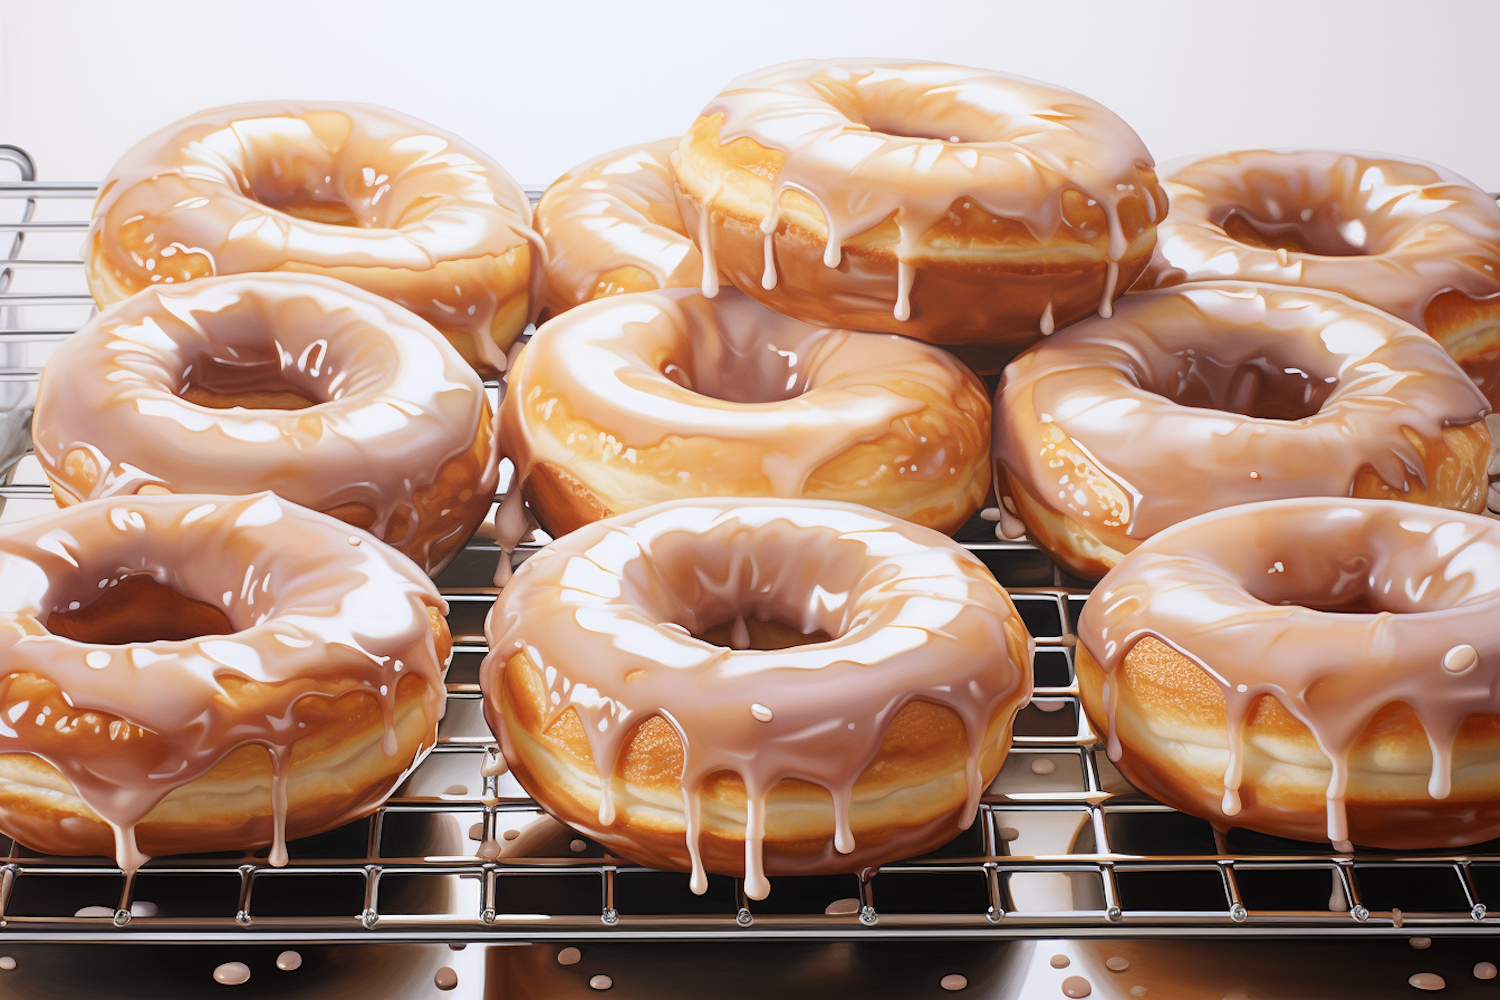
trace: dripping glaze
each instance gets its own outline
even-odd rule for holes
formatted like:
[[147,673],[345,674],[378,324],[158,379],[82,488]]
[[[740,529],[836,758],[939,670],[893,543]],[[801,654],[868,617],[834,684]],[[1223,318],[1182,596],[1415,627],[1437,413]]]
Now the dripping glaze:
[[[822,266],[844,271],[838,302],[870,309],[878,299],[896,324],[864,327],[928,337],[913,321],[913,283],[936,249],[927,243],[936,226],[959,207],[1021,224],[1037,250],[1059,241],[1092,243],[1095,214],[1106,238],[1098,271],[1087,270],[1074,282],[1093,290],[1094,308],[1106,316],[1120,286],[1120,262],[1131,259],[1127,285],[1145,267],[1155,223],[1167,207],[1152,172],[1154,161],[1133,130],[1104,107],[1074,92],[1003,73],[934,63],[847,59],[790,63],[742,75],[705,107],[694,131],[707,128],[724,151],[744,139],[779,155],[765,212],[760,218],[762,273],[734,280],[747,293],[779,287],[777,235],[793,215],[791,201],[804,198],[822,217]],[[702,292],[711,297],[718,287],[716,206],[720,198],[744,195],[725,186],[728,168],[712,177],[700,169],[698,139],[690,132],[673,158],[685,217],[696,222],[699,248],[705,259]],[[894,224],[894,290],[856,285],[854,271],[842,266],[847,245],[891,220]],[[1025,322],[1032,336],[1078,317],[1073,288],[1055,302],[1043,295]],[[955,318],[941,322],[958,325],[930,338],[941,342],[980,341],[997,337]],[[726,153],[729,169],[738,163],[736,152]],[[1076,254],[1063,269],[1077,266]],[[1130,204],[1128,224],[1121,211]]]
[[[0,765],[13,798],[30,773],[16,765],[37,757],[59,771],[83,803],[113,831],[117,864],[129,875],[148,859],[137,843],[137,825],[184,822],[150,814],[165,798],[206,775],[238,748],[265,747],[272,765],[272,800],[259,807],[272,817],[272,864],[285,864],[288,783],[306,781],[316,762],[288,767],[296,740],[311,733],[294,725],[298,702],[361,692],[377,699],[385,732],[376,753],[392,759],[405,741],[417,757],[432,744],[445,701],[446,648],[439,651],[431,616],[446,613],[446,604],[416,566],[364,532],[266,493],[242,498],[184,495],[121,498],[80,504],[0,528],[0,642],[7,696],[13,697],[18,679],[32,674],[55,686],[66,704],[66,716],[55,718],[24,703],[5,704],[0,729]],[[191,638],[114,644],[82,642],[49,632],[46,621],[141,575],[219,611],[234,631]],[[382,789],[343,790],[344,801],[317,802],[320,814],[298,820],[321,831],[373,810],[413,762],[398,760],[380,766],[391,773]],[[0,812],[6,831],[54,852],[76,837],[64,825],[45,838],[28,835],[24,803]],[[396,688],[406,675],[421,682],[415,702]],[[106,740],[93,713],[115,718]],[[178,807],[191,813],[194,800],[178,796]],[[253,819],[258,803],[235,804]]]
[[1140,750],[1122,745],[1119,733],[1120,669],[1137,644],[1149,637],[1192,661],[1222,694],[1227,728],[1220,818],[1258,820],[1241,800],[1247,723],[1263,696],[1270,696],[1311,732],[1319,752],[1327,760],[1326,837],[1347,851],[1351,836],[1347,807],[1351,751],[1379,710],[1403,702],[1416,714],[1431,754],[1425,803],[1389,792],[1362,801],[1367,827],[1364,842],[1391,847],[1454,846],[1494,837],[1500,818],[1462,812],[1477,794],[1472,784],[1445,819],[1434,813],[1454,791],[1453,752],[1460,728],[1470,716],[1500,714],[1500,526],[1487,518],[1389,501],[1311,498],[1251,504],[1201,516],[1160,533],[1125,558],[1094,590],[1079,619],[1079,643],[1104,671],[1102,702],[1085,702],[1091,714],[1108,722],[1108,755],[1115,761]]
[[[832,798],[833,851],[778,858],[783,872],[846,871],[860,860],[851,815],[864,807],[854,797],[855,785],[880,750],[887,726],[902,708],[920,700],[947,708],[961,720],[967,749],[962,809],[943,815],[938,843],[970,824],[989,775],[979,771],[988,739],[1030,697],[1030,642],[1006,594],[973,556],[941,535],[863,508],[826,501],[740,500],[673,502],[585,526],[528,559],[502,594],[485,625],[490,648],[482,670],[486,715],[515,774],[525,777],[536,734],[512,725],[501,697],[507,670],[533,670],[545,688],[546,719],[534,729],[537,735],[570,712],[576,713],[594,762],[586,795],[598,798],[597,815],[569,815],[569,823],[612,849],[631,855],[630,831],[620,828],[647,802],[616,769],[639,726],[656,716],[667,722],[681,743],[680,803],[661,806],[681,816],[693,891],[706,889],[701,791],[708,776],[729,771],[744,783],[747,806],[742,816],[746,894],[762,899],[769,890],[763,854],[769,792],[785,778],[825,788]],[[743,644],[750,619],[781,622],[804,635],[826,634],[827,640],[781,649],[730,649],[695,636],[730,619]],[[903,831],[899,829],[877,848],[886,861],[932,840],[930,828]]]

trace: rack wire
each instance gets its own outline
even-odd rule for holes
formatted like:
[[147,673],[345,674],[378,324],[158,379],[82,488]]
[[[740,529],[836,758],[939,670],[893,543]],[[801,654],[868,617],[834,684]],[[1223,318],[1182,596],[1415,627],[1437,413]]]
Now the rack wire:
[[[456,653],[448,678],[448,705],[435,748],[373,817],[289,845],[290,864],[275,869],[262,851],[153,859],[130,886],[110,859],[45,856],[0,837],[0,940],[44,942],[517,942],[556,939],[813,939],[1244,935],[1274,936],[1411,934],[1417,928],[1492,935],[1500,924],[1487,907],[1500,899],[1500,842],[1459,853],[1339,853],[1327,845],[1287,841],[1241,830],[1220,831],[1135,792],[1111,766],[1079,703],[1070,640],[1088,585],[1063,573],[1030,544],[995,541],[989,526],[977,520],[957,535],[1010,591],[1037,643],[1035,698],[1017,719],[1012,751],[970,829],[934,854],[886,866],[875,876],[774,878],[769,899],[749,901],[737,879],[714,876],[704,896],[690,894],[686,876],[632,865],[546,817],[510,777],[481,777],[481,764],[496,749],[479,710],[478,665],[484,654],[483,618],[496,594],[489,581],[500,554],[491,537],[478,536],[437,582],[448,600]],[[95,184],[38,182],[25,151],[0,145],[0,177],[9,165],[19,176],[0,187],[0,523],[48,510],[53,501],[29,448],[29,418],[37,374],[51,349],[94,313],[77,257]]]

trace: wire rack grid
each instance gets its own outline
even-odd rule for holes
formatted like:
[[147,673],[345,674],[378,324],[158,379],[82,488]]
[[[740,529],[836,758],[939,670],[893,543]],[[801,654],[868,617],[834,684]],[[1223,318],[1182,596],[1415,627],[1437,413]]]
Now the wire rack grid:
[[[776,878],[769,899],[752,902],[736,879],[714,876],[702,897],[689,893],[686,876],[631,865],[548,818],[510,777],[481,777],[481,765],[496,749],[481,714],[477,667],[485,651],[482,622],[496,592],[489,582],[500,551],[482,532],[440,578],[455,644],[446,712],[434,750],[372,817],[290,845],[290,864],[275,869],[261,852],[167,857],[151,861],[130,885],[109,859],[45,856],[0,837],[0,940],[205,943],[219,940],[338,943],[383,941],[516,942],[556,939],[798,939],[1192,935],[1410,934],[1417,926],[1454,933],[1495,934],[1500,921],[1487,915],[1488,902],[1500,900],[1500,843],[1457,854],[1338,853],[1326,845],[1281,840],[1240,830],[1221,831],[1134,792],[1112,767],[1079,704],[1070,644],[1088,584],[1068,577],[1030,544],[995,541],[989,526],[977,520],[957,535],[1011,592],[1037,644],[1035,698],[1018,716],[1012,750],[971,828],[937,853],[884,867],[878,875]],[[39,182],[25,151],[0,145],[0,172],[12,167],[17,179],[0,182],[0,522],[50,509],[51,495],[27,446],[36,377],[52,348],[93,314],[77,254],[95,185]]]

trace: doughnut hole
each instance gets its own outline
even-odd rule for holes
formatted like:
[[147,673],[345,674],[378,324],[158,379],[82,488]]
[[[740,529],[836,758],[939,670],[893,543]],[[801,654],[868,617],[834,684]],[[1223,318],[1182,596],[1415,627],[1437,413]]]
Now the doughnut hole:
[[70,610],[53,611],[43,623],[49,632],[87,644],[108,645],[186,640],[206,635],[225,635],[237,631],[220,608],[187,596],[147,574],[140,573],[127,576],[105,590],[91,603]]
[[1296,174],[1281,176],[1252,171],[1244,174],[1223,203],[1216,206],[1208,221],[1222,229],[1230,238],[1253,248],[1288,251],[1326,257],[1345,257],[1380,254],[1391,248],[1405,222],[1400,217],[1378,225],[1359,200],[1349,198],[1345,192],[1328,192],[1324,178]]
[[[711,644],[726,648],[738,648],[758,650],[776,650],[829,641],[831,637],[820,629],[805,633],[795,625],[773,620],[765,621],[755,617],[748,617],[724,621],[694,633],[695,637]],[[742,624],[745,629],[743,643],[737,646],[735,632],[737,627]]]
[[1129,373],[1141,388],[1183,406],[1228,412],[1259,419],[1297,421],[1317,414],[1339,385],[1336,371],[1324,367],[1322,358],[1283,356],[1270,351],[1252,356],[1228,348],[1213,355],[1189,348],[1184,349],[1146,352],[1146,367],[1137,367]]
[[[1391,702],[1375,712],[1349,751],[1349,784],[1346,800],[1351,840],[1358,845],[1393,848],[1458,846],[1489,839],[1500,833],[1500,810],[1495,790],[1500,784],[1500,715],[1471,715],[1462,723],[1454,747],[1453,791],[1446,800],[1432,800],[1427,790],[1432,763],[1429,741],[1416,713],[1405,702]],[[1110,682],[1118,688],[1115,724],[1123,755],[1116,765],[1133,785],[1163,802],[1190,813],[1222,821],[1223,778],[1228,762],[1227,714],[1222,688],[1192,660],[1149,635],[1134,644]],[[1275,698],[1266,694],[1251,705],[1244,728],[1241,812],[1227,821],[1232,825],[1311,842],[1327,841],[1326,792],[1332,769],[1310,730]],[[1085,646],[1078,646],[1076,662],[1084,706],[1098,732],[1109,732],[1102,667]],[[1352,612],[1353,604],[1328,609]]]

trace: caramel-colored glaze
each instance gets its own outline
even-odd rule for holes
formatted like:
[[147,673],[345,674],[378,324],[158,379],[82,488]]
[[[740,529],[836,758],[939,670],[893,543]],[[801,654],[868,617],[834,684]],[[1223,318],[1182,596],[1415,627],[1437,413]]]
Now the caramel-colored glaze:
[[550,185],[535,208],[535,228],[547,245],[548,256],[539,323],[584,302],[614,294],[672,287],[700,287],[703,259],[688,234],[676,201],[669,155],[681,142],[677,137],[611,151],[569,171]]
[[[481,673],[486,716],[517,779],[547,810],[624,857],[691,873],[694,891],[705,891],[705,871],[743,876],[752,899],[766,896],[768,875],[848,872],[933,849],[972,823],[981,793],[1004,761],[1014,714],[1031,692],[1031,641],[1007,595],[975,557],[937,533],[849,503],[737,499],[678,501],[586,525],[525,561],[502,593],[485,626],[490,645]],[[726,621],[731,649],[697,637],[723,635]]]
[[903,334],[946,345],[979,346],[993,361],[1094,310],[1105,313],[1150,262],[1156,222],[1167,210],[1150,155],[1130,128],[1105,108],[1076,93],[996,72],[939,64],[845,59],[784,64],[742,76],[705,108],[672,157],[683,217],[706,260],[704,293],[713,294],[719,270],[744,292],[805,322]]
[[1436,165],[1392,156],[1325,150],[1248,150],[1207,157],[1175,166],[1164,180],[1172,208],[1159,228],[1156,254],[1142,287],[1228,278],[1337,291],[1398,316],[1436,337],[1495,404],[1500,404],[1500,209],[1492,197],[1462,177]]
[[535,312],[546,248],[531,227],[531,209],[525,194],[495,161],[459,138],[411,117],[369,104],[268,102],[208,110],[168,126],[131,148],[101,186],[84,251],[89,288],[102,308],[145,288],[216,275],[287,270],[338,278],[392,300],[423,317],[445,335],[472,366],[487,374],[505,370],[505,351]]
[[1224,826],[1235,825],[1297,839],[1408,849],[1462,846],[1500,836],[1500,527],[1484,517],[1380,500],[1309,498],[1247,505],[1199,517],[1159,533],[1124,558],[1096,587],[1080,618],[1077,664],[1084,707],[1108,740],[1108,753],[1134,785],[1171,805]]
[[540,523],[556,537],[597,518],[689,496],[765,496],[821,498],[858,502],[945,532],[954,530],[978,509],[988,488],[988,403],[982,383],[968,369],[938,348],[901,337],[812,327],[773,312],[731,289],[709,300],[692,288],[622,295],[580,306],[544,325],[515,361],[498,422],[501,446]]
[[1489,442],[1484,396],[1431,338],[1397,318],[1330,292],[1244,282],[1196,282],[1131,296],[1117,304],[1113,318],[1081,321],[1017,358],[1006,370],[996,396],[994,438],[997,486],[1009,518],[1001,527],[1016,535],[1015,519],[1058,560],[1080,575],[1098,578],[1145,539],[1178,521],[1239,503],[1302,496],[1382,497],[1476,512],[1484,509]]
[[42,373],[32,427],[34,450],[60,504],[142,492],[247,494],[267,490],[372,531],[434,575],[455,556],[487,513],[499,479],[493,420],[482,382],[431,325],[388,301],[332,279],[306,275],[268,274],[205,278],[182,286],[152,288],[108,309],[58,346]]
[[433,740],[445,699],[443,676],[451,651],[442,598],[416,567],[370,535],[267,493],[235,498],[196,495],[129,497],[84,503],[0,528],[0,745],[0,829],[29,846],[55,854],[111,853],[131,872],[151,853],[249,848],[271,843],[273,863],[285,863],[285,839],[330,828],[375,809]]

